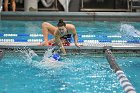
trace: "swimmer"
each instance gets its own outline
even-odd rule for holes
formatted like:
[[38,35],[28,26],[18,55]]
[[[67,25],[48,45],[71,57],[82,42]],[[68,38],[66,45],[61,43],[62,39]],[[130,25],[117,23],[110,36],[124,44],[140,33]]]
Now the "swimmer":
[[[70,42],[67,40],[68,36],[69,38],[71,34],[73,35],[75,46],[80,47],[80,45],[78,43],[78,38],[76,30],[74,25],[72,24],[67,24],[61,19],[60,19],[57,25],[57,27],[56,27],[51,24],[47,22],[43,22],[42,25],[42,30],[44,38],[44,42],[39,45],[44,46],[49,46],[49,44],[56,43],[60,48],[64,55],[66,54],[66,52],[64,46],[65,43]],[[50,34],[54,36],[55,38],[51,40],[48,40],[48,34]]]

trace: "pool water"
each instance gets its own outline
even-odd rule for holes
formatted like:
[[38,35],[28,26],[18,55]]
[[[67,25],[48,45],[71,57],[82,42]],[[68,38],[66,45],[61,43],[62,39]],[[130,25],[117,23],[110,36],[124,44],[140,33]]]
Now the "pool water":
[[[106,22],[108,21],[100,22],[101,21],[90,22],[92,21],[88,22],[69,21],[65,23],[75,24],[78,35],[94,35],[97,37],[83,37],[79,36],[79,40],[101,40],[99,41],[106,40],[125,40],[129,41],[134,40],[140,41],[140,23],[138,22]],[[0,33],[3,34],[42,34],[41,27],[41,25],[43,21],[8,21],[2,20],[1,23]],[[22,40],[31,39],[43,39],[43,37],[32,37],[26,36],[12,37],[2,37],[1,35],[1,39],[24,39]],[[48,21],[51,23],[56,26],[57,22],[52,21]],[[106,36],[123,36],[121,37],[108,37]],[[54,38],[51,36],[49,36],[49,38]]]
[[[61,62],[53,63],[53,64],[47,61],[42,63],[43,56],[41,55],[34,57],[31,56],[28,51],[20,51],[16,50],[12,52],[6,52],[5,56],[0,62],[0,93],[19,93],[19,91],[22,93],[79,93],[124,93],[122,88],[119,83],[116,76],[112,70],[111,70],[107,61],[103,54],[97,54],[99,55],[91,54],[68,54],[67,56],[63,56]],[[140,40],[140,23],[136,22],[97,22],[99,21],[91,22],[73,22],[69,21],[66,23],[73,23],[76,27],[79,38],[79,40]],[[43,39],[43,37],[39,37],[19,36],[18,37],[12,36],[2,36],[1,34],[42,34],[41,27],[41,23],[44,21],[9,21],[1,20],[0,25],[0,39],[38,39]],[[139,76],[140,76],[139,72],[140,68],[140,61],[139,63],[140,57],[138,56],[125,56],[121,55],[121,56],[116,55],[117,62],[136,89],[137,92],[140,91],[139,86],[140,88]],[[94,35],[97,37],[82,37],[79,35]],[[115,36],[113,35],[119,36],[123,36],[120,38],[114,37],[110,38],[106,36]],[[50,23],[55,25],[58,23],[50,21]],[[51,35],[49,38],[53,38]]]
[[20,93],[55,93],[124,93],[122,88],[119,83],[116,76],[112,70],[111,70],[109,65],[105,57],[101,54],[96,55],[94,54],[68,54],[67,56],[63,56],[61,62],[57,62],[57,64],[52,63],[48,63],[48,61],[45,62],[47,63],[42,63],[43,56],[41,55],[37,57],[39,58],[33,58],[29,55],[27,51],[24,51],[20,52],[6,52],[5,56],[4,57],[0,62],[0,74],[1,72],[0,81],[0,85],[1,83],[0,89],[0,93],[19,93],[20,90]]
[[132,84],[136,89],[137,93],[139,93],[140,89],[140,83],[139,79],[140,75],[139,70],[140,72],[140,60],[139,62],[140,58],[140,54],[139,56],[130,56],[132,57],[128,56],[123,57],[125,56],[116,56],[116,59],[118,60],[116,60],[119,65],[126,74],[128,78]]

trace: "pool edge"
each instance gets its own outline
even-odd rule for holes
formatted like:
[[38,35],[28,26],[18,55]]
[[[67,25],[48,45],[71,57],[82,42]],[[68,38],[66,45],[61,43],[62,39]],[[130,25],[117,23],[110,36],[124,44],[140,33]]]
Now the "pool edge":
[[1,20],[19,20],[23,21],[27,20],[38,21],[56,21],[62,18],[68,21],[131,21],[140,22],[140,13],[126,12],[116,12],[118,13],[114,12],[67,12],[69,13],[61,12],[1,12]]

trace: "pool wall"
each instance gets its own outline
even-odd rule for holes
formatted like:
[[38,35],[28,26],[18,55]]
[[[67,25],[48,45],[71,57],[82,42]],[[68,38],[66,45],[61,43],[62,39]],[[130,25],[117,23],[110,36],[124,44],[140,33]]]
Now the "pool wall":
[[[103,46],[99,45],[101,46],[82,46],[79,48],[78,48],[75,46],[65,46],[65,48],[68,53],[81,53],[79,54],[84,53],[91,53],[100,54],[104,54],[104,53],[106,49],[110,49],[113,53],[117,53],[121,54],[120,53],[124,54],[128,55],[126,54],[131,54],[135,53],[140,54],[140,47],[136,46],[125,46],[127,47],[123,46],[125,47],[121,46]],[[12,46],[4,45],[0,45],[0,49],[2,50],[6,50],[11,51],[19,49],[20,50],[24,49],[28,49],[29,48],[33,50],[37,53],[40,54],[44,54],[44,53],[47,49],[53,47],[51,46],[32,46],[34,45],[30,46],[23,46],[15,45],[17,46],[13,45],[14,46],[10,45]]]
[[62,18],[68,21],[131,21],[140,22],[140,13],[120,12],[67,12],[69,13],[61,12],[1,12],[1,20],[32,20],[39,21],[37,20],[47,21],[45,20],[50,21],[55,21],[61,18]]

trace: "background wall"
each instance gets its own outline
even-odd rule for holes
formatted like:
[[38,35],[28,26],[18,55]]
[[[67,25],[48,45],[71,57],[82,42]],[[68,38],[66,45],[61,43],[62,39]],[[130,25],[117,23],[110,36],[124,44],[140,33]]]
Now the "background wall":
[[120,9],[124,8],[127,9],[127,0],[83,0],[84,2],[84,8],[96,8],[100,9],[104,8],[113,9]]
[[71,0],[71,1],[69,5],[69,11],[72,12],[76,12],[80,11],[81,5],[81,0]]
[[[82,1],[84,1],[84,8],[100,9],[127,9],[127,0],[84,0]],[[69,4],[69,11],[72,12],[79,12],[81,8],[81,2],[82,0],[77,0],[71,0]],[[56,9],[57,7],[56,11],[64,11],[64,9],[62,5],[61,5],[58,1],[57,6],[56,8],[55,2],[50,8],[54,8],[54,12],[55,11],[55,7]],[[24,11],[24,0],[23,3],[16,2],[17,6],[17,11]],[[41,1],[39,1],[38,6],[39,10],[40,9],[39,11],[41,11],[42,8],[42,11],[53,11],[50,9],[50,10],[43,6]],[[11,10],[11,4],[9,4],[9,10]]]

